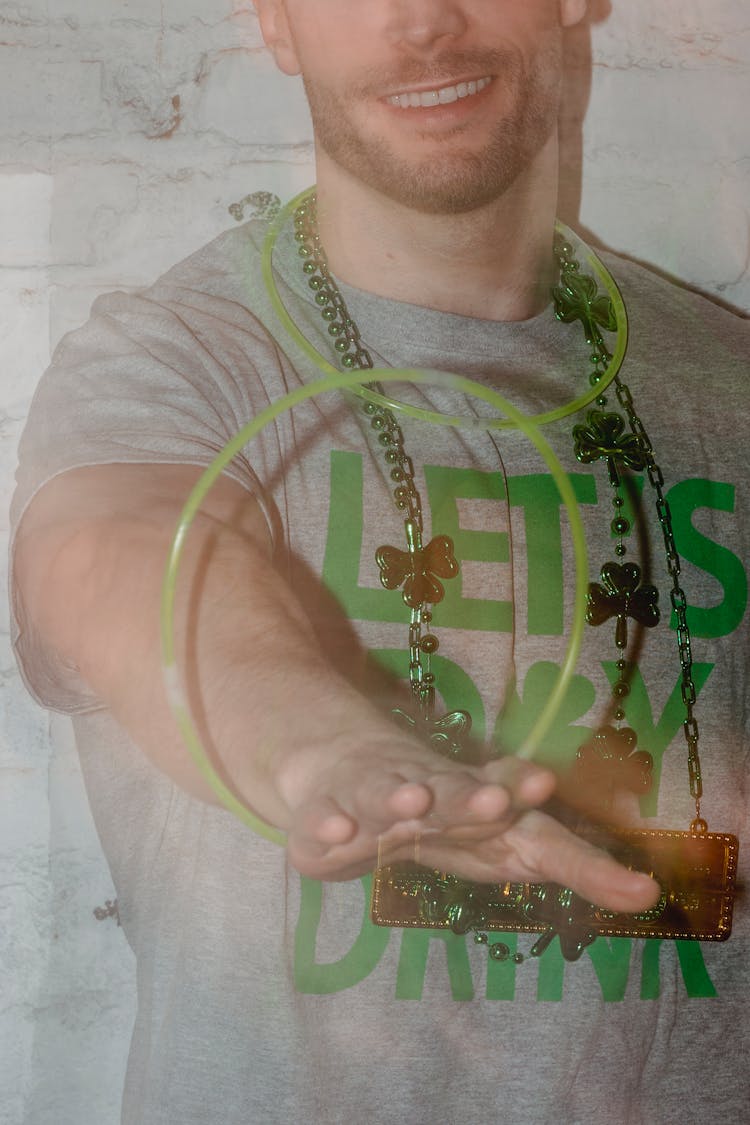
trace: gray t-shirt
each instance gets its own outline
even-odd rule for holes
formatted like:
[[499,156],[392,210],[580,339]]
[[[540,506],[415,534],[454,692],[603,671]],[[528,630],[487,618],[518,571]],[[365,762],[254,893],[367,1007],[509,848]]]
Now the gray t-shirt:
[[[745,1120],[750,1106],[750,1077],[740,1060],[748,1043],[748,909],[740,900],[728,944],[597,939],[577,964],[565,964],[556,941],[538,962],[492,961],[474,940],[435,930],[391,930],[369,922],[369,879],[326,885],[296,875],[279,847],[253,835],[229,814],[191,799],[155,770],[76,675],[41,650],[16,603],[16,649],[26,681],[41,703],[71,713],[94,815],[116,884],[122,925],[138,959],[138,1009],[124,1099],[125,1125],[190,1123],[462,1121],[466,1116],[505,1124]],[[89,325],[63,340],[37,393],[22,444],[13,523],[46,480],[75,466],[122,462],[207,464],[241,427],[272,401],[320,375],[314,364],[283,334],[262,284],[259,253],[266,228],[254,222],[223,235],[139,295],[112,294],[97,300]],[[748,324],[626,262],[608,258],[626,299],[632,336],[623,372],[664,473],[689,601],[706,797],[702,808],[712,830],[747,835],[747,574],[750,480],[739,441],[750,423]],[[425,510],[426,534],[450,534],[462,567],[433,618],[441,648],[433,661],[442,706],[470,710],[476,735],[518,745],[544,706],[569,637],[573,608],[569,519],[538,451],[518,430],[459,429],[417,422],[400,418]],[[407,612],[399,592],[382,589],[374,559],[382,543],[404,549],[404,532],[377,437],[356,400],[328,392],[281,416],[235,459],[229,471],[263,506],[276,542],[277,562],[308,610],[330,658],[366,690],[381,690],[380,669],[401,680],[407,674]],[[460,371],[497,390],[530,415],[581,395],[591,369],[580,326],[558,324],[550,308],[523,324],[485,322],[389,301],[344,286],[347,303],[377,364]],[[678,658],[660,535],[647,483],[645,533],[629,536],[627,562],[651,558],[649,579],[659,586],[663,623],[645,634],[624,711],[654,761],[654,788],[641,810],[661,826],[685,829],[691,820]],[[564,763],[606,715],[618,656],[612,623],[585,631],[583,656],[541,756]],[[574,484],[585,526],[591,579],[614,555],[612,494],[604,461],[587,467],[575,461],[571,432],[585,412],[544,427],[544,434]],[[331,344],[286,230],[273,256],[279,291],[294,320],[330,360]],[[447,413],[493,415],[488,405],[440,388],[390,384],[397,398]],[[533,939],[508,935],[508,945],[527,953]]]

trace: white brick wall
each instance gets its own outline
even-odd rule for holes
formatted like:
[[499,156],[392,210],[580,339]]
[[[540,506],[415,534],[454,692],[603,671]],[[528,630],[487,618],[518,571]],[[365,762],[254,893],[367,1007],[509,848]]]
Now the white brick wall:
[[[109,287],[141,285],[230,224],[227,205],[261,186],[288,196],[311,180],[310,127],[299,84],[279,77],[262,51],[248,0],[0,0],[0,511],[7,509],[17,439],[35,382],[61,334],[85,319],[93,297]],[[750,15],[744,0],[592,0],[593,35],[574,40],[565,122],[563,216],[581,225],[600,243],[632,254],[743,309],[750,310]],[[114,1125],[133,1005],[131,957],[115,921],[95,921],[92,910],[114,894],[95,839],[66,723],[42,714],[24,694],[9,651],[5,610],[0,630],[0,1125]],[[586,159],[582,190],[578,178],[581,149]]]

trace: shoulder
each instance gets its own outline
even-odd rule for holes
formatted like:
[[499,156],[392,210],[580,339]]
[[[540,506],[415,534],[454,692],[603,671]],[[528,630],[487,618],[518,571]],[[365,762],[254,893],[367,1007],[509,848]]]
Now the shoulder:
[[185,290],[226,299],[245,299],[250,296],[260,276],[263,247],[268,227],[262,220],[253,220],[227,230],[172,267],[144,291],[154,299]]
[[724,415],[733,408],[750,418],[750,382],[747,377],[750,363],[750,319],[731,311],[705,296],[667,279],[628,259],[602,252],[602,259],[616,281],[624,300],[629,322],[628,368],[638,370],[653,385],[659,384],[672,394],[679,387],[681,405],[687,408],[688,400],[714,409],[715,399]]
[[190,314],[219,312],[222,305],[251,311],[257,303],[262,282],[261,257],[267,227],[265,223],[255,220],[226,231],[179,262],[149,285],[127,292],[121,290],[106,294],[96,300],[92,309],[93,315],[137,308],[139,312],[146,312],[149,306],[176,310],[190,319]]
[[260,258],[266,224],[254,221],[226,231],[175,265],[151,284],[127,290],[114,290],[97,297],[92,306],[89,319],[83,326],[68,333],[56,347],[52,367],[74,366],[79,369],[88,360],[111,362],[119,356],[128,356],[144,346],[154,355],[164,349],[177,348],[195,356],[195,344],[211,347],[212,341],[253,338],[258,341],[267,339],[258,310],[262,306]]
[[750,318],[687,286],[674,279],[670,279],[629,258],[609,252],[599,252],[600,257],[612,274],[625,299],[629,315],[646,326],[659,323],[664,333],[683,325],[697,331],[704,330],[725,333],[746,341],[750,339]]

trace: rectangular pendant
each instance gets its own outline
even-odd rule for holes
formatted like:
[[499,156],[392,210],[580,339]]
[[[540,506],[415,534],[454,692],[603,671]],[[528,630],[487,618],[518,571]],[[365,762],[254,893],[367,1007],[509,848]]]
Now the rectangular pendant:
[[652,829],[626,831],[586,832],[586,839],[610,852],[623,866],[652,875],[663,889],[659,901],[654,908],[639,914],[619,914],[605,911],[554,885],[513,883],[478,884],[408,862],[378,868],[375,873],[371,904],[371,919],[378,926],[450,929],[461,934],[473,929],[539,933],[554,928],[554,921],[540,920],[539,900],[575,901],[576,921],[603,936],[712,941],[725,941],[731,933],[739,841],[735,835]]

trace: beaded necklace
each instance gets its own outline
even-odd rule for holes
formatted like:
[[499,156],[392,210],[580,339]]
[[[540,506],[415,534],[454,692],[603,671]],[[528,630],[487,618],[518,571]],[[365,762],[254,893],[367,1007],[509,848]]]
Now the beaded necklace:
[[[528,955],[537,957],[557,935],[565,958],[575,961],[598,935],[725,940],[730,935],[737,850],[735,836],[710,833],[700,811],[703,791],[687,603],[680,581],[681,570],[662,473],[628,387],[618,376],[628,331],[624,306],[599,290],[595,279],[582,271],[566,229],[558,224],[553,245],[560,278],[552,293],[555,315],[563,323],[581,322],[591,359],[589,402],[596,404],[572,430],[575,457],[581,464],[605,463],[612,497],[616,559],[602,564],[598,582],[590,582],[586,618],[591,627],[614,621],[618,677],[612,688],[611,723],[602,724],[578,752],[576,765],[608,795],[621,786],[643,795],[651,786],[652,755],[637,749],[637,733],[622,724],[633,666],[626,656],[629,619],[645,630],[656,626],[660,619],[657,588],[644,581],[639,565],[623,561],[632,527],[625,515],[624,475],[645,471],[654,497],[671,582],[670,602],[676,616],[689,784],[696,812],[688,831],[650,830],[587,833],[628,866],[652,872],[663,888],[655,908],[636,915],[615,915],[588,903],[568,889],[549,884],[475,884],[447,872],[431,871],[413,863],[378,868],[371,907],[374,922],[385,925],[438,927],[473,935],[495,960],[525,960],[504,942],[489,940],[490,930],[541,933]],[[375,559],[383,587],[400,590],[408,612],[408,672],[413,708],[393,710],[395,720],[426,740],[437,753],[466,761],[472,717],[463,710],[435,716],[435,676],[430,663],[440,644],[431,629],[432,609],[444,596],[444,584],[460,572],[450,537],[438,534],[425,545],[422,503],[393,402],[385,398],[381,385],[374,383],[362,406],[388,467],[395,505],[404,518],[406,549],[381,545]],[[316,197],[311,191],[294,211],[294,235],[307,282],[343,369],[373,369],[373,362],[328,265],[318,232]],[[615,358],[607,346],[602,332],[619,333]],[[606,409],[610,384],[623,414]],[[543,422],[570,412],[565,409],[542,417]]]

